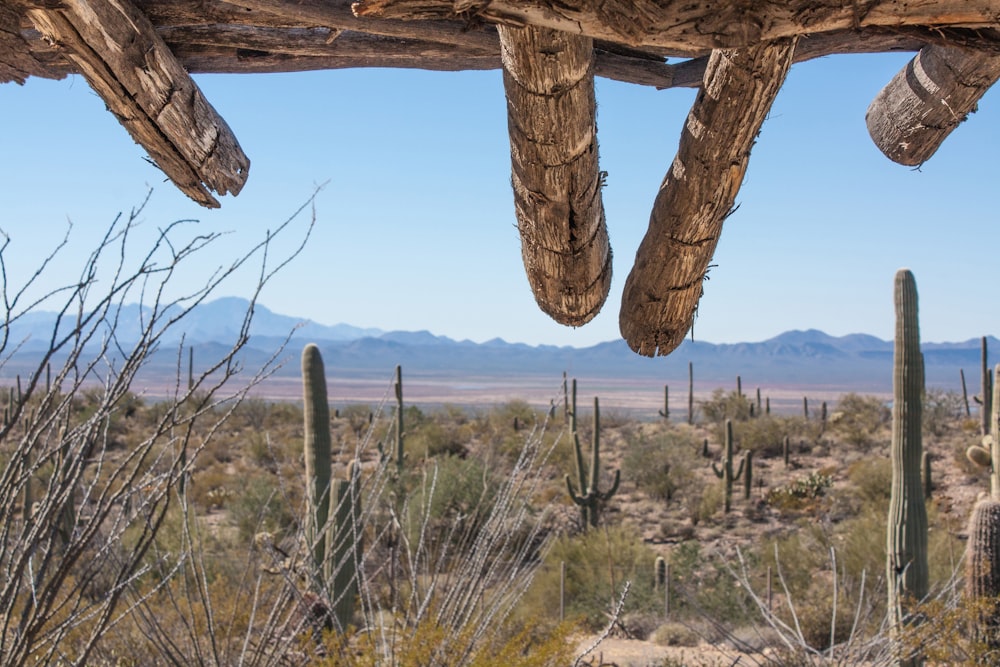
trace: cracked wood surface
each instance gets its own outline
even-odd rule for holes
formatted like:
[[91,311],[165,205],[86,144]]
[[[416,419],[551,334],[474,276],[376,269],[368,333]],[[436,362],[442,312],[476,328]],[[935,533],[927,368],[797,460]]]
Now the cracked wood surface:
[[647,231],[636,254],[635,264],[625,284],[619,320],[620,332],[633,351],[646,356],[667,355],[680,344],[691,327],[703,290],[702,286],[725,219],[731,211],[746,170],[752,146],[787,73],[794,48],[792,39],[735,50],[718,50],[711,55],[700,92],[687,117],[682,133],[678,151],[655,199]]
[[872,139],[881,151],[892,160],[903,165],[917,166],[930,159],[953,130],[975,111],[979,100],[1000,77],[1000,55],[949,47],[932,45],[924,48],[883,88],[870,105],[866,115],[866,123]]
[[670,49],[697,49],[736,48],[773,40],[833,31],[875,27],[899,28],[914,26],[960,27],[978,29],[1000,28],[1000,14],[995,0],[858,0],[850,3],[839,0],[764,0],[756,2],[676,2],[669,0],[361,0],[355,4],[355,12],[360,16],[396,19],[425,19],[460,18],[512,25],[531,25],[556,29],[622,44]]
[[514,198],[524,265],[536,302],[543,311],[560,323],[577,327],[589,321],[600,311],[609,291],[611,279],[611,253],[602,200],[598,155],[592,40],[550,29],[500,27],[504,80],[507,102]]
[[144,15],[127,0],[63,0],[57,9],[28,8],[27,16],[45,37],[65,51],[109,109],[168,177],[189,197],[204,206],[219,207],[218,202],[209,192],[238,194],[246,180],[249,163],[225,121],[218,115]]

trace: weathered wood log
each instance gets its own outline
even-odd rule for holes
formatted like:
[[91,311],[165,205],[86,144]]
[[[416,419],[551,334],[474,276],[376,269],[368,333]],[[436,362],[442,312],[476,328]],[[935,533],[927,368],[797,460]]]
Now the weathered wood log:
[[736,50],[718,50],[711,55],[700,92],[689,113],[681,135],[678,151],[654,202],[647,232],[637,252],[635,263],[625,285],[619,320],[621,334],[632,349],[645,356],[667,355],[681,343],[692,324],[701,297],[708,266],[718,242],[724,220],[731,211],[745,173],[753,143],[792,62],[793,39]]
[[601,194],[602,181],[598,161],[593,46],[592,40],[550,29],[499,27],[508,115],[515,208],[522,245],[522,258],[535,299],[541,309],[561,324],[579,326],[591,320],[599,311],[607,297],[611,279],[611,253]]
[[736,48],[783,38],[874,26],[893,28],[925,26],[997,29],[1000,25],[1000,14],[995,0],[924,0],[906,3],[886,0],[847,2],[840,0],[787,0],[783,2],[668,2],[649,0],[361,0],[354,5],[356,15],[392,19],[438,19],[457,18],[518,26],[530,25],[554,29],[633,46],[652,46],[670,49],[697,49]]
[[866,122],[870,134],[877,147],[890,159],[903,165],[916,166],[931,158],[949,134],[973,112],[982,96],[1000,77],[1000,55],[932,45],[923,48],[879,93],[868,108]]
[[203,206],[218,207],[219,203],[209,192],[238,194],[247,177],[249,162],[226,123],[215,111],[144,15],[127,0],[63,0],[56,9],[28,8],[27,16],[44,36],[64,50],[90,84],[136,141],[146,149],[159,168],[188,196]]
[[[499,43],[494,25],[479,21],[472,24],[466,18],[447,21],[401,21],[355,18],[347,0],[134,0],[136,7],[146,14],[184,67],[191,72],[271,72],[368,67],[416,68],[447,71],[500,68]],[[1000,39],[995,31],[915,26],[873,27],[815,34],[801,41],[795,55],[795,62],[834,53],[862,53],[903,50],[915,51],[927,44],[957,45],[967,48],[1000,53]],[[631,48],[611,42],[596,40],[596,75],[625,82],[662,88],[699,86],[709,50],[704,48],[665,49],[658,47]],[[22,81],[28,76],[60,78],[79,69],[48,44],[26,23],[18,35],[15,21],[0,16],[0,81]],[[662,61],[667,57],[694,58],[669,65]],[[9,13],[15,5],[9,3],[0,6]]]
[[[62,78],[69,68],[56,66],[54,61],[39,56],[34,47],[40,44],[40,40],[30,41],[22,34],[21,28],[23,17],[22,13],[12,6],[0,4],[0,83],[14,82],[23,84],[28,77],[35,76]],[[57,52],[43,49],[43,53],[57,55]]]

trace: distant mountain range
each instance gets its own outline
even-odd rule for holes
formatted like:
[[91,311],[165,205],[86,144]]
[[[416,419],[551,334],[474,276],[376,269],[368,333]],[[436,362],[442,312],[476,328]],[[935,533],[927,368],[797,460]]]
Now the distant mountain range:
[[[745,388],[764,387],[769,391],[794,390],[835,394],[844,391],[883,394],[891,391],[892,342],[859,333],[835,338],[818,330],[790,331],[758,343],[719,344],[687,340],[671,355],[652,359],[638,356],[621,339],[584,348],[508,343],[498,338],[482,343],[455,340],[426,332],[388,332],[342,324],[330,326],[276,313],[259,304],[255,307],[248,344],[240,357],[245,368],[252,369],[261,366],[287,338],[286,362],[269,382],[289,394],[299,373],[298,353],[308,341],[320,345],[331,383],[374,383],[379,387],[398,363],[403,366],[410,388],[449,385],[459,396],[474,389],[496,393],[498,387],[511,396],[522,386],[557,388],[564,372],[591,385],[615,392],[650,391],[669,383],[678,399],[687,389],[688,363],[693,364],[696,383],[702,392],[715,387],[733,388],[739,375]],[[206,362],[237,337],[249,302],[239,298],[223,298],[197,307],[163,339],[160,351],[147,369],[148,376],[176,375],[179,341],[194,349],[195,359]],[[981,356],[980,338],[954,343],[924,343],[927,386],[959,391],[960,369],[964,369],[970,394],[978,391]],[[0,383],[29,371],[56,324],[55,314],[37,312],[11,326],[10,341],[24,342],[19,352],[0,367]],[[137,306],[128,307],[120,316],[117,332],[121,341],[135,340],[143,314]],[[990,336],[988,348],[1000,354],[1000,341]]]

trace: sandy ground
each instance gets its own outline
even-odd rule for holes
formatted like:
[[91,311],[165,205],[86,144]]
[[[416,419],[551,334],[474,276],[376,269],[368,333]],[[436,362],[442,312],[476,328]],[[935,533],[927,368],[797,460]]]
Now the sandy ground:
[[[581,664],[596,667],[662,667],[669,658],[669,667],[730,667],[736,665],[752,665],[757,663],[735,652],[720,650],[705,643],[694,647],[669,647],[661,646],[649,641],[608,637],[595,649],[584,658]],[[578,654],[593,645],[595,638],[585,638],[578,643]]]

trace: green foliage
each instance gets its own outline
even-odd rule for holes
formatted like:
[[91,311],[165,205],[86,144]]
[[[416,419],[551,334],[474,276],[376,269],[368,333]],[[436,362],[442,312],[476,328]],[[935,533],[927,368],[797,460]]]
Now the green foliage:
[[772,457],[778,457],[783,455],[783,440],[785,436],[797,431],[803,419],[767,415],[745,421],[734,423],[734,437],[740,444],[741,449],[756,452],[759,456]]
[[624,526],[609,526],[598,530],[592,530],[574,535],[563,535],[555,540],[545,558],[544,565],[522,602],[518,613],[541,623],[558,620],[560,576],[560,563],[566,563],[566,618],[579,619],[585,628],[591,631],[602,629],[607,623],[607,614],[616,606],[625,580],[632,582],[623,613],[629,614],[662,610],[662,601],[653,589],[653,565],[657,554],[643,543],[641,536],[632,529]]
[[718,388],[713,391],[711,398],[701,401],[699,405],[702,413],[706,420],[719,426],[723,425],[727,419],[735,421],[744,421],[750,419],[750,402],[747,397],[742,395],[735,391],[725,392],[722,388]]
[[833,482],[832,477],[821,472],[816,471],[803,478],[794,481],[788,484],[772,488],[768,492],[765,497],[765,502],[777,510],[782,511],[791,511],[804,510],[814,506],[816,500],[822,497]]
[[686,495],[688,487],[696,482],[692,469],[699,464],[698,450],[699,443],[692,433],[686,429],[668,428],[652,436],[641,434],[628,443],[622,463],[622,471],[626,479],[634,482],[639,490],[653,498],[670,502],[678,492]]
[[886,428],[890,424],[891,412],[883,400],[874,396],[866,396],[851,392],[843,395],[839,400],[836,411],[830,416],[828,422],[830,431],[847,442],[867,452],[874,445],[889,440]]
[[249,544],[258,532],[279,533],[293,532],[297,523],[275,477],[268,475],[254,475],[240,479],[240,484],[230,488],[231,492],[226,501],[231,523],[237,528],[241,543]]
[[407,530],[410,539],[415,545],[423,534],[434,549],[448,549],[450,537],[462,542],[471,540],[479,529],[484,518],[484,513],[492,504],[498,490],[499,482],[492,468],[484,461],[474,458],[463,459],[455,456],[444,456],[436,459],[425,469],[421,478],[409,484],[410,496]]
[[[731,571],[724,557],[718,553],[704,552],[701,545],[695,540],[686,540],[672,548],[668,557],[670,565],[672,583],[676,591],[671,611],[673,618],[706,618],[715,621],[725,619],[726,623],[737,625],[747,622],[753,617],[750,593],[734,583]],[[751,567],[756,566],[757,558],[754,554],[747,554],[746,558]]]

